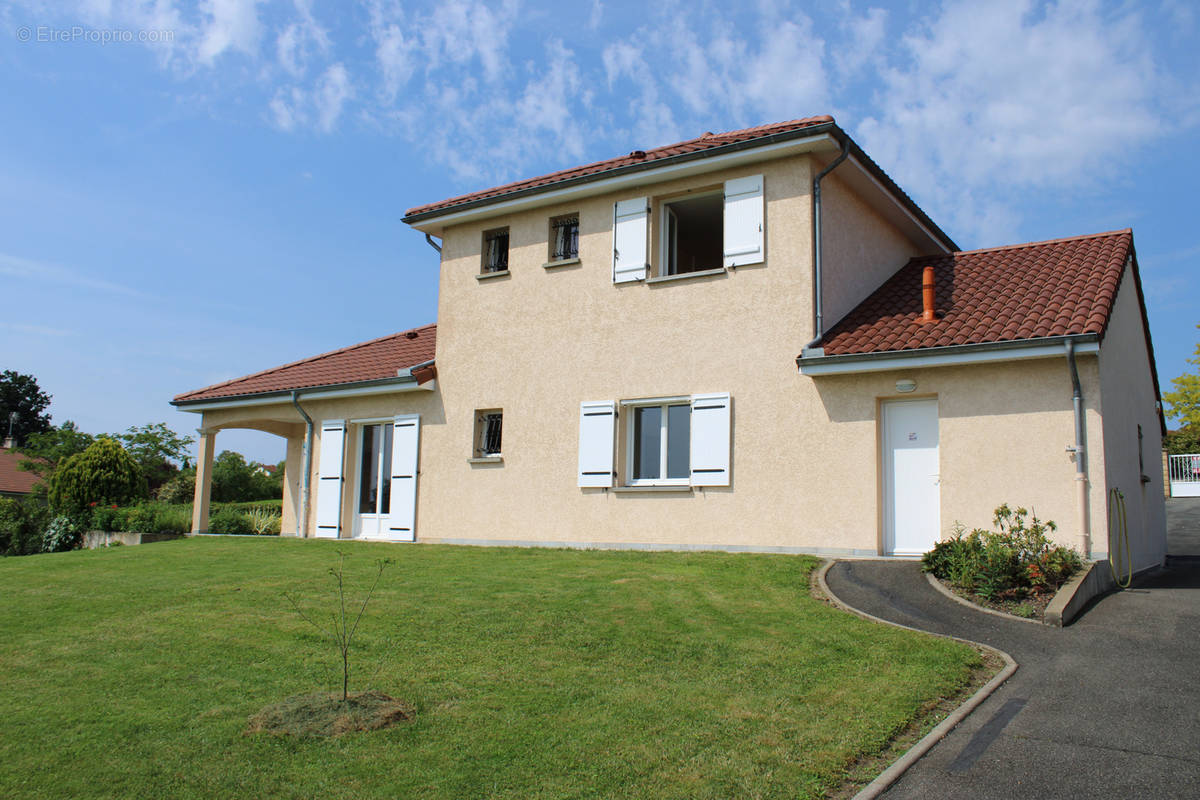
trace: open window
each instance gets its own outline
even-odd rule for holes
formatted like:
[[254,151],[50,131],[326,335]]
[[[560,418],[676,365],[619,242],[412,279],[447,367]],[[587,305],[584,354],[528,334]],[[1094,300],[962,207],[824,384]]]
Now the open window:
[[723,268],[723,227],[724,201],[721,192],[716,192],[669,201],[662,203],[660,275],[674,275]]
[[579,214],[570,214],[551,218],[550,225],[549,246],[550,244],[549,262],[553,263],[578,259]]
[[509,228],[501,228],[484,232],[483,239],[481,273],[486,274],[508,271],[509,241]]

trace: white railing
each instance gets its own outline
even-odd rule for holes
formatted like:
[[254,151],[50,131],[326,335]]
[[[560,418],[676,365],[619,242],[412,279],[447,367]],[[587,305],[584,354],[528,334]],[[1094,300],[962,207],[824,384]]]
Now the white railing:
[[1172,497],[1200,497],[1200,454],[1186,454],[1184,455],[1169,455],[1168,460],[1168,470]]

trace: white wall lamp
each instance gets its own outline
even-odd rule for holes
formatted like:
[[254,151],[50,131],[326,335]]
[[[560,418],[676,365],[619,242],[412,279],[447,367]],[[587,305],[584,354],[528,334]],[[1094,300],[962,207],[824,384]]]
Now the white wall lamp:
[[910,393],[914,391],[917,385],[915,381],[910,379],[902,379],[896,381],[895,386],[897,392],[902,393]]

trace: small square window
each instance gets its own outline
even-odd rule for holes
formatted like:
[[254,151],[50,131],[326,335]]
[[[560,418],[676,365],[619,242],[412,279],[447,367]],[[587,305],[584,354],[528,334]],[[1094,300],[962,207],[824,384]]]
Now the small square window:
[[474,448],[474,457],[479,458],[490,458],[502,456],[502,410],[498,409],[478,410],[475,415]]
[[552,218],[550,222],[550,262],[578,259],[578,243],[579,221],[578,213]]
[[509,228],[503,228],[487,231],[483,235],[482,262],[482,273],[488,273],[508,271],[509,242]]

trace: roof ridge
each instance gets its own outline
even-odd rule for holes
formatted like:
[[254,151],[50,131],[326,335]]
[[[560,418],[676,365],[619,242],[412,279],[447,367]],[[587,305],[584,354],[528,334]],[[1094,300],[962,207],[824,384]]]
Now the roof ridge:
[[413,331],[419,331],[434,327],[438,324],[434,322],[379,337],[369,340],[273,367],[249,374],[217,383],[178,395],[173,400],[177,400],[239,383],[301,365],[315,362],[320,360],[398,337]]
[[1036,241],[1015,244],[968,250],[956,251],[949,253],[915,257],[914,261],[936,258],[952,257],[962,255],[971,255],[991,252],[1006,251],[1032,247],[1098,238],[1116,236],[1127,234],[1132,236],[1132,227],[1089,234]]
[[565,180],[571,173],[594,168],[596,174],[606,172],[603,165],[613,162],[612,170],[626,165],[615,164],[638,152],[643,153],[642,157],[646,162],[662,157],[654,154],[686,146],[709,142],[716,148],[729,143],[720,141],[727,137],[735,139],[740,136],[745,137],[757,132],[801,126],[805,127],[835,122],[834,118],[827,113],[780,122],[770,123],[701,136],[656,146],[646,150],[634,150],[628,154],[618,155],[548,172],[540,175],[517,179],[506,183],[460,194],[442,200],[411,207],[405,213],[406,217],[430,211],[441,211],[483,196],[494,197],[502,196],[507,193],[498,190],[512,190],[516,187],[530,185],[547,185]]

